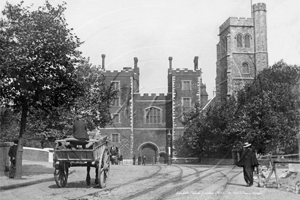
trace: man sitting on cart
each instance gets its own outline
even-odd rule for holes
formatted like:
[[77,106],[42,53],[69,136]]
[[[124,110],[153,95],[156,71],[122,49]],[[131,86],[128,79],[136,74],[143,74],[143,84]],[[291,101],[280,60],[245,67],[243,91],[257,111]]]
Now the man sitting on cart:
[[87,132],[87,123],[83,121],[82,116],[83,115],[78,115],[77,114],[76,119],[73,125],[73,137],[78,140],[76,141],[72,141],[71,144],[76,145],[82,145],[82,148],[85,149],[85,145],[88,143],[89,137],[88,133]]

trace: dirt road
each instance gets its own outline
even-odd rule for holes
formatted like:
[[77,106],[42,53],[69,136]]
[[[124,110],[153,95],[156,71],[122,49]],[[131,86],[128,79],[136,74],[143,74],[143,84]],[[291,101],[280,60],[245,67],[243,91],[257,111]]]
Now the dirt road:
[[[20,199],[24,200],[39,199],[53,199],[57,200],[64,199],[71,199],[88,200],[95,199],[118,200],[123,200],[140,199],[144,200],[157,199],[241,199],[269,199],[270,195],[276,196],[274,199],[294,199],[300,196],[295,194],[283,192],[281,196],[275,189],[252,188],[251,193],[247,193],[249,189],[239,182],[241,181],[236,179],[242,173],[241,168],[236,168],[232,166],[189,165],[156,165],[142,166],[120,165],[111,166],[109,181],[106,189],[102,189],[98,188],[93,185],[87,186],[85,182],[86,169],[82,167],[75,168],[75,172],[70,175],[66,188],[57,188],[55,182],[46,182],[26,187],[4,191],[0,193],[1,200],[10,199]],[[94,177],[94,172],[91,173],[92,177]],[[273,191],[276,191],[276,195],[274,195]]]

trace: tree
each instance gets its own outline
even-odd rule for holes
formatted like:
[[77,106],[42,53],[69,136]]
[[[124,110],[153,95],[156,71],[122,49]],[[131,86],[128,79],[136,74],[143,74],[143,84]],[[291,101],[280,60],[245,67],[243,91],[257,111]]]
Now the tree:
[[88,128],[91,130],[104,127],[112,122],[110,111],[111,103],[116,96],[117,92],[111,86],[106,84],[102,69],[89,63],[89,60],[83,59],[77,67],[75,71],[77,82],[80,82],[84,89],[82,95],[78,96],[72,104],[68,107],[60,106],[62,107],[53,107],[51,113],[46,112],[39,110],[32,110],[32,114],[29,118],[29,123],[28,131],[29,131],[45,138],[54,139],[59,139],[72,134],[72,124],[74,119],[77,114],[83,114],[88,120]]
[[248,85],[243,89],[238,92],[237,99],[237,105],[238,109],[235,118],[234,123],[231,124],[228,131],[237,130],[236,132],[241,136],[242,140],[251,142],[260,149],[263,153],[267,147],[269,152],[270,151],[274,152],[279,150],[283,150],[288,153],[294,152],[296,147],[296,135],[299,131],[300,112],[300,97],[299,93],[300,85],[300,67],[288,65],[282,61],[276,63],[271,67],[265,69],[259,73],[257,78],[253,83]]
[[22,154],[22,137],[25,132],[28,113],[31,109],[42,110],[49,112],[54,107],[71,104],[75,98],[83,93],[83,86],[76,81],[75,71],[75,67],[81,59],[80,54],[77,48],[82,44],[78,38],[67,28],[67,24],[63,14],[65,10],[65,3],[54,8],[47,0],[44,5],[33,11],[28,7],[24,7],[22,1],[20,4],[14,5],[7,3],[2,13],[4,17],[0,20],[0,65],[1,105],[11,106],[16,110],[21,112],[19,139],[19,147],[17,155],[17,161],[16,178],[21,178]]
[[208,154],[211,156],[220,152],[230,152],[231,148],[241,147],[244,142],[251,142],[260,153],[275,152],[279,150],[288,153],[292,153],[296,151],[297,147],[296,135],[299,131],[300,119],[300,67],[288,65],[281,61],[268,68],[263,70],[252,83],[248,84],[222,104],[213,106],[210,110],[204,113],[198,108],[184,115],[184,120],[185,128],[184,137],[181,141],[182,147],[189,146],[193,148],[186,148],[186,150],[191,150],[190,154],[196,153],[201,156]]

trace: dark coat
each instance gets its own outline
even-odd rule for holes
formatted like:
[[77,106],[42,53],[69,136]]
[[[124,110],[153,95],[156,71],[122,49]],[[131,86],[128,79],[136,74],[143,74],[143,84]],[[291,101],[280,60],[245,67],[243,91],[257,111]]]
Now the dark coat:
[[238,161],[237,166],[242,167],[257,167],[259,164],[254,151],[251,148],[247,148],[242,154],[241,159]]
[[89,138],[88,134],[87,133],[87,124],[84,122],[80,120],[76,120],[73,125],[73,137],[77,139],[81,139],[88,140]]
[[12,146],[11,146],[8,153],[9,156],[11,161],[14,161],[12,160],[16,159],[17,150],[18,146],[16,144]]

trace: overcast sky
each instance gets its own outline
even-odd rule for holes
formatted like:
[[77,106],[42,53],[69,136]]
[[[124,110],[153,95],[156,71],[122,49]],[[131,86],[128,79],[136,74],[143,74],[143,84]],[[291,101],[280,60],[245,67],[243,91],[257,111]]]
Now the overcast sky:
[[[73,28],[75,33],[84,43],[80,49],[85,57],[89,57],[92,64],[101,66],[101,54],[106,54],[106,70],[120,70],[124,67],[133,67],[133,58],[137,57],[139,61],[140,73],[140,93],[167,93],[167,81],[168,57],[173,56],[173,68],[186,68],[193,69],[193,60],[195,56],[199,56],[199,66],[203,72],[203,81],[207,86],[207,91],[211,99],[215,87],[216,67],[216,45],[218,41],[218,34],[219,26],[230,17],[251,17],[251,0],[65,0],[67,4],[66,17],[69,28]],[[252,0],[253,4],[261,2],[266,3],[267,9],[267,25],[269,61],[269,66],[282,59],[287,63],[300,65],[300,0]],[[36,7],[43,4],[43,0],[24,0],[26,5],[32,4]],[[62,0],[49,0],[51,4],[55,5],[62,2]],[[0,1],[0,7],[2,11],[6,1]],[[18,3],[21,1],[7,0],[11,3]]]

